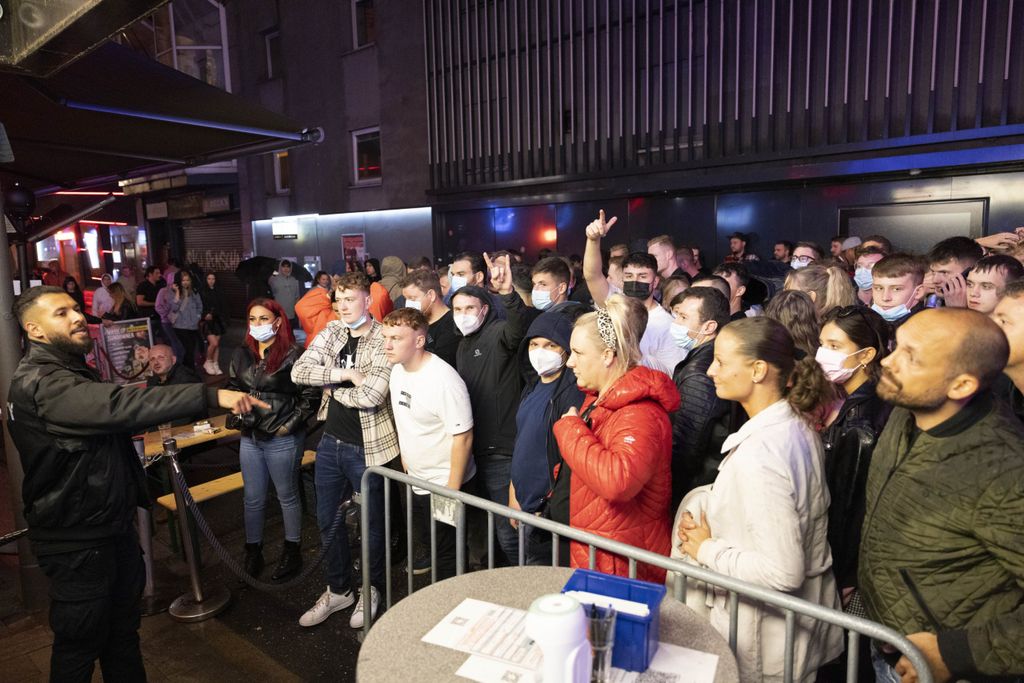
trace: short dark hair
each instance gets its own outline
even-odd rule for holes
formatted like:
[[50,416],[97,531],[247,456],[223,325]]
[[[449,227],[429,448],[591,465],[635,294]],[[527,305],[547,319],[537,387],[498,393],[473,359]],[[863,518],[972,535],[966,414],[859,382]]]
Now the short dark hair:
[[487,273],[486,264],[482,254],[478,252],[465,251],[456,254],[452,261],[452,263],[462,260],[467,260],[470,264],[471,270],[475,273],[481,272],[485,274],[485,280]]
[[628,254],[623,261],[622,268],[624,269],[629,266],[635,266],[652,270],[655,275],[658,275],[657,262],[655,257],[645,252],[634,251]]
[[823,259],[825,256],[825,250],[823,250],[821,246],[816,243],[808,241],[799,241],[794,245],[793,250],[801,247],[811,249],[816,253],[815,259]]
[[530,272],[531,277],[540,273],[549,274],[561,282],[568,284],[571,279],[571,269],[561,257],[551,256],[541,260],[534,266]]
[[980,273],[984,273],[994,269],[999,270],[1007,282],[1011,282],[1019,280],[1024,276],[1024,266],[1017,259],[1007,255],[999,254],[993,254],[985,257],[981,259],[973,266],[972,271],[977,271]]
[[360,290],[368,294],[370,291],[370,279],[361,271],[353,271],[341,275],[335,281],[335,289],[340,290],[350,289],[355,290]]
[[917,284],[922,283],[928,266],[921,257],[905,253],[894,253],[886,256],[874,265],[872,272],[874,278],[895,278],[913,275]]
[[703,323],[712,320],[716,322],[719,331],[730,322],[730,307],[728,298],[717,289],[712,287],[690,287],[674,297],[670,304],[670,308],[682,303],[688,299],[697,299],[701,302],[699,312]]
[[830,323],[835,324],[859,349],[874,348],[876,352],[874,359],[865,368],[869,377],[877,382],[881,373],[881,360],[888,355],[892,334],[892,327],[877,312],[866,306],[852,305],[843,307],[836,307],[826,313],[821,322],[821,328]]
[[62,294],[67,295],[67,293],[62,287],[45,285],[30,287],[16,299],[13,306],[13,312],[21,325],[23,326],[26,315],[37,303],[40,298],[47,295],[56,294]]
[[[698,275],[691,284],[691,288],[706,287],[711,287],[716,289],[725,296],[729,296],[728,292],[731,292],[731,288],[728,282],[722,277],[718,275],[712,274],[710,275]],[[707,284],[697,284],[699,283],[709,283]]]
[[713,274],[722,277],[728,275],[732,275],[736,277],[738,282],[741,286],[746,286],[750,280],[749,272],[744,264],[737,262],[721,263],[714,269]]
[[891,253],[893,250],[893,246],[890,240],[885,236],[878,234],[874,234],[862,238],[862,244],[869,242],[876,242],[882,246],[883,250],[887,253]]
[[[536,271],[526,264],[516,263],[511,266],[513,283],[514,287],[524,292],[531,292],[533,287],[532,280],[532,275]],[[548,257],[557,260],[561,260],[557,257]]]
[[846,238],[844,236],[840,235],[835,235],[837,236],[832,237],[829,244],[837,242],[842,243],[844,242]]
[[865,255],[880,255],[885,256],[886,252],[878,247],[874,246],[860,246],[855,249],[855,260]]
[[153,265],[145,268],[144,277],[148,277],[154,272],[160,273],[160,267]]
[[286,259],[282,259],[279,264],[279,267],[285,267],[292,268],[293,264],[290,260]]
[[968,262],[972,265],[984,257],[984,249],[972,239],[962,236],[955,236],[940,241],[933,246],[927,254],[927,260],[929,264],[939,264],[954,260]]
[[393,327],[404,326],[426,335],[429,328],[429,324],[426,318],[420,311],[410,308],[403,307],[396,309],[391,312],[383,319],[382,324],[387,327]]
[[400,285],[403,289],[407,287],[414,286],[425,293],[430,290],[434,290],[439,300],[442,296],[442,290],[438,276],[431,271],[417,270],[409,272],[407,276],[401,281]]
[[773,246],[782,245],[791,253],[794,248],[794,242],[787,240],[776,240]]
[[1019,280],[1008,283],[1004,291],[1004,297],[1014,298],[1015,299],[1024,297],[1024,280]]

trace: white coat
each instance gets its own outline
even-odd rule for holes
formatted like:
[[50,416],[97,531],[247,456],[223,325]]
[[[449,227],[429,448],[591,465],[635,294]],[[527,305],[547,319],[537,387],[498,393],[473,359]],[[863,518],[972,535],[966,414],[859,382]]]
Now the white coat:
[[[763,410],[724,442],[722,452],[726,454],[714,485],[693,491],[681,504],[673,530],[673,557],[682,557],[681,542],[675,534],[684,508],[699,522],[701,509],[705,511],[712,536],[700,546],[697,562],[711,570],[839,610],[840,606],[826,533],[829,496],[823,475],[823,450],[819,438],[783,399]],[[743,682],[782,679],[784,663],[785,619],[783,611],[740,598],[736,656]],[[843,652],[843,629],[798,615],[795,632],[794,681],[813,681],[817,669]],[[690,581],[686,603],[705,612],[715,628],[725,637],[729,636],[728,592]]]

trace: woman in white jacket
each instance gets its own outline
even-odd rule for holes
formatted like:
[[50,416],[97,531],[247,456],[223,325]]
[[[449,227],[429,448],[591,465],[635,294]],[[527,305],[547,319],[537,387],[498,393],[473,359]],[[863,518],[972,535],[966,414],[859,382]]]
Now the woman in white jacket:
[[[751,420],[725,440],[722,451],[725,455],[716,481],[698,504],[686,501],[701,519],[684,512],[676,531],[683,553],[709,569],[838,610],[839,606],[827,537],[829,495],[823,478],[823,451],[819,438],[800,414],[811,411],[830,388],[813,357],[803,357],[784,326],[763,316],[733,322],[724,328],[715,342],[715,359],[708,371],[720,398],[740,402]],[[784,663],[785,613],[759,603],[740,599],[737,654],[742,681],[782,680]],[[843,630],[812,619],[797,617],[795,635],[794,681],[813,681],[817,668],[838,656],[843,649]],[[711,623],[724,635],[728,634],[727,592],[712,588],[707,595]]]

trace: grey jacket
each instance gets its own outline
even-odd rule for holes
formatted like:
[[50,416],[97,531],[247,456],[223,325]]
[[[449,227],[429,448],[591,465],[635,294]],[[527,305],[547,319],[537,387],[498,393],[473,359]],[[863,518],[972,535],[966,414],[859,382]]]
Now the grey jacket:
[[182,297],[179,301],[174,301],[172,294],[171,303],[170,319],[174,328],[186,330],[197,330],[202,314],[203,306],[201,297],[198,292],[194,292],[193,294],[187,297]]

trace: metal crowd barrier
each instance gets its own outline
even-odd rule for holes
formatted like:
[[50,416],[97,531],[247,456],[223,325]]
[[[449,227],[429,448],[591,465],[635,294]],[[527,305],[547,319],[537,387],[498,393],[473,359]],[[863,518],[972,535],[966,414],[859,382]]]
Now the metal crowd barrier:
[[[894,647],[909,659],[916,671],[919,683],[934,683],[929,667],[921,652],[902,634],[878,623],[806,601],[787,594],[743,581],[704,568],[583,531],[472,495],[419,479],[385,467],[369,467],[361,478],[361,491],[366,492],[370,476],[384,477],[383,497],[385,529],[384,543],[386,572],[385,605],[389,609],[392,604],[391,531],[391,489],[386,480],[393,480],[405,485],[408,593],[414,592],[412,498],[413,486],[456,501],[456,575],[462,575],[466,569],[466,505],[485,511],[487,516],[488,569],[494,569],[494,542],[495,516],[518,521],[518,565],[526,565],[526,537],[528,526],[552,533],[552,565],[559,565],[559,538],[563,537],[588,545],[590,569],[595,569],[597,549],[628,558],[630,578],[636,578],[637,561],[662,568],[675,575],[674,598],[685,603],[686,580],[694,579],[728,591],[729,621],[728,645],[735,653],[736,647],[740,596],[781,609],[785,615],[785,639],[784,682],[793,682],[796,614],[841,627],[847,632],[847,682],[858,682],[859,634]],[[368,506],[361,505],[361,559],[363,595],[370,595],[369,528]],[[431,515],[430,527],[431,583],[436,581],[436,521]],[[369,632],[373,617],[368,603],[364,615],[364,636]]]

